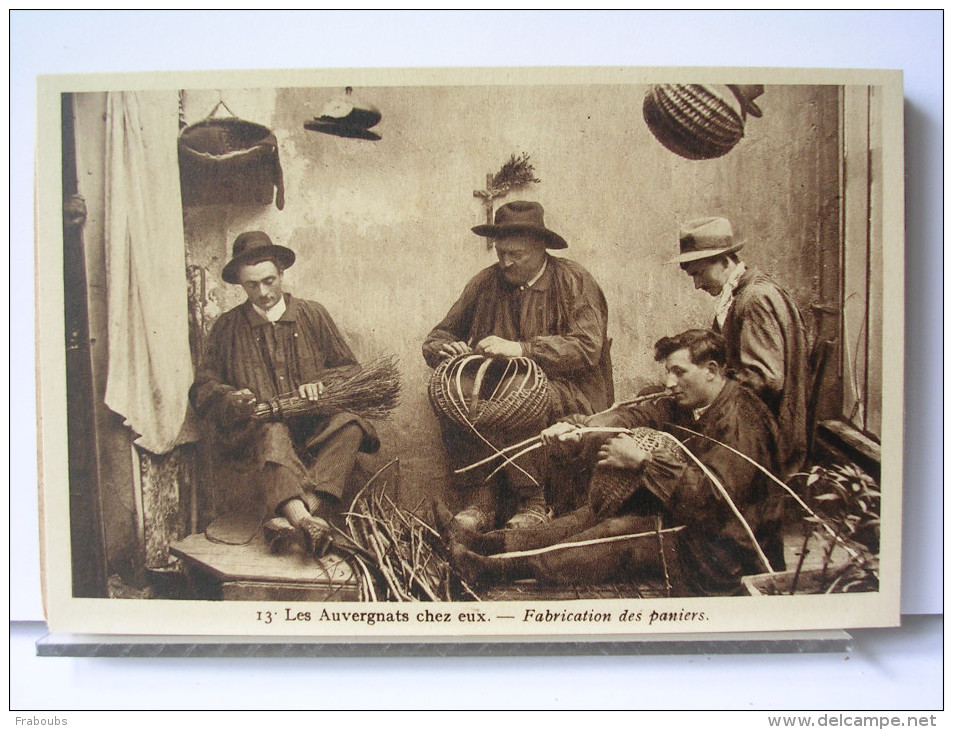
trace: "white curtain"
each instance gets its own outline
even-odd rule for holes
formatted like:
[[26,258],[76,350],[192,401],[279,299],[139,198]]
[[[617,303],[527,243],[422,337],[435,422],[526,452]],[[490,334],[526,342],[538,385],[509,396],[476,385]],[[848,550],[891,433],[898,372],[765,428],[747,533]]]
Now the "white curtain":
[[108,372],[105,399],[107,407],[124,417],[126,425],[138,434],[137,445],[159,455],[176,446],[187,412],[187,393],[193,377],[188,337],[188,312],[184,237],[177,155],[178,99],[176,91],[110,93],[107,100],[106,147],[105,234],[108,299]]

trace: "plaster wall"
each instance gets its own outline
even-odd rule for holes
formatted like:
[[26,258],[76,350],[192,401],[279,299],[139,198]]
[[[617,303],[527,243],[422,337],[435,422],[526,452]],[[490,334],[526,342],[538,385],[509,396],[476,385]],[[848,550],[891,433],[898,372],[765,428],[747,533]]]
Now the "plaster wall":
[[355,95],[381,109],[380,141],[340,138],[303,129],[341,89],[325,88],[187,90],[182,97],[185,122],[198,122],[222,99],[236,116],[270,127],[278,139],[286,189],[284,210],[271,206],[195,206],[184,209],[188,262],[206,269],[206,322],[245,299],[240,289],[220,282],[236,234],[258,228],[298,253],[298,262],[286,273],[286,288],[297,296],[323,302],[361,360],[388,352],[399,356],[403,380],[402,403],[390,422],[381,425],[383,448],[369,469],[399,456],[407,499],[412,503],[445,486],[447,474],[438,432],[425,392],[429,374],[419,346],[474,273],[496,261],[491,249],[468,229],[485,221],[482,201],[472,195],[512,154],[527,153],[541,182],[511,193],[496,204],[519,198],[538,200],[545,207],[547,225],[570,242],[565,254],[591,270],[608,297],[617,398],[629,396],[661,375],[651,353],[656,338],[710,322],[714,302],[676,267],[664,263],[676,253],[678,225],[698,215],[724,215],[733,221],[745,261],[765,269],[794,294],[810,323],[810,305],[821,298],[822,262],[835,260],[838,247],[838,89],[834,87],[769,87],[758,101],[765,116],[748,120],[745,138],[726,157],[692,162],[675,156],[655,140],[641,118],[643,86],[388,87],[355,89]]

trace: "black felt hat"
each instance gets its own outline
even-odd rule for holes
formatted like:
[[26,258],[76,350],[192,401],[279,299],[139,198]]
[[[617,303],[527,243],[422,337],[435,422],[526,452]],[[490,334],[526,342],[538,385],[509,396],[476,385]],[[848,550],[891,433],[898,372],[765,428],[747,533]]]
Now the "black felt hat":
[[533,235],[543,240],[547,248],[562,249],[569,247],[567,242],[559,235],[544,226],[544,211],[542,205],[536,202],[526,201],[513,201],[502,206],[496,211],[494,224],[486,224],[475,226],[471,230],[478,235],[491,238],[505,238],[509,236],[526,235]]
[[241,233],[233,243],[232,259],[227,263],[222,272],[222,278],[226,283],[238,284],[238,270],[242,265],[271,258],[275,259],[283,270],[288,268],[294,264],[296,258],[295,254],[291,249],[273,244],[270,238],[266,233],[259,231]]

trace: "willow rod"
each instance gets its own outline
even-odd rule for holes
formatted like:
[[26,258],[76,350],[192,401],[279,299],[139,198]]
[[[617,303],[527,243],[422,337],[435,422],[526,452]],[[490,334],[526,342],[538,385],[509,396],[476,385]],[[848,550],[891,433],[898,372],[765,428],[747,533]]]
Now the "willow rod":
[[[502,456],[511,451],[525,447],[540,440],[540,435],[537,434],[518,443],[507,446],[501,449],[495,449],[495,453],[481,460],[461,468],[454,471],[455,474],[464,473],[484,465]],[[662,391],[657,393],[648,394],[624,401],[614,403],[611,407],[592,415],[603,415],[612,411],[620,407],[625,407],[655,400],[667,395],[667,391]],[[516,457],[511,458],[505,463],[511,463]]]

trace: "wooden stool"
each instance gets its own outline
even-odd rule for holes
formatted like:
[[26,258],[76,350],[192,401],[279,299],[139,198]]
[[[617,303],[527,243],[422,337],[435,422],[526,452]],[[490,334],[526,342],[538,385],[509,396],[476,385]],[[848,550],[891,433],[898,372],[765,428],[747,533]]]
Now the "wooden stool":
[[213,541],[203,533],[194,534],[170,546],[170,553],[183,560],[193,591],[198,599],[258,601],[360,601],[358,580],[349,563],[336,554],[330,554],[320,559],[306,553],[297,546],[280,555],[270,551],[258,526],[258,521],[240,517],[220,517],[208,529],[216,537]]

